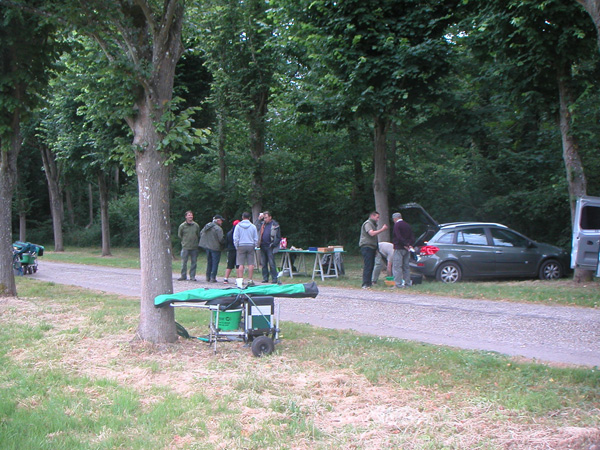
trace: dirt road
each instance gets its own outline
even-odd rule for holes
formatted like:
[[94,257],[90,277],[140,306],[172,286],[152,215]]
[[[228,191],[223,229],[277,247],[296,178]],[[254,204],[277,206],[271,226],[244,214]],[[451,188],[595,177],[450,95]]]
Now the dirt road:
[[[329,328],[350,329],[365,333],[462,348],[491,351],[549,362],[593,366],[600,366],[600,310],[576,307],[532,305],[509,302],[476,300],[422,295],[405,291],[368,291],[344,288],[320,287],[320,295],[315,299],[280,299],[281,319]],[[59,263],[44,261],[37,273],[28,277],[134,297],[140,296],[140,270]],[[224,286],[200,282],[174,282],[175,292],[202,287],[216,288]]]

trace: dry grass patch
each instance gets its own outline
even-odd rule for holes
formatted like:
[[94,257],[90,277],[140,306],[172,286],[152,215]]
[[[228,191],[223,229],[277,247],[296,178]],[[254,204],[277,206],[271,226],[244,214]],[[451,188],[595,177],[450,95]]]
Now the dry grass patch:
[[[225,448],[354,449],[558,449],[589,450],[593,444],[600,445],[600,428],[579,426],[579,417],[591,411],[563,410],[553,415],[535,416],[523,411],[508,410],[463,390],[451,391],[416,384],[408,389],[389,379],[372,382],[354,369],[330,364],[331,357],[307,359],[298,356],[293,348],[303,341],[283,341],[274,355],[259,359],[252,357],[250,350],[237,342],[220,343],[217,354],[205,343],[193,339],[181,340],[177,344],[157,346],[134,339],[135,313],[124,320],[130,327],[117,333],[101,333],[102,326],[92,318],[100,306],[87,306],[83,310],[54,300],[42,299],[9,298],[0,301],[0,321],[20,326],[43,327],[43,336],[26,346],[15,344],[6,355],[18,365],[41,371],[51,367],[73,377],[83,377],[98,382],[103,380],[135,392],[142,412],[147,414],[168,397],[174,397],[182,403],[188,400],[192,409],[180,415],[173,427],[181,431],[171,433],[163,449]],[[112,390],[101,383],[84,387],[64,387],[75,391],[81,388],[90,401],[90,409],[85,412],[93,418],[96,405],[111,403]],[[19,408],[35,411],[41,398],[32,396],[19,400]],[[94,438],[98,443],[114,438],[114,432],[108,429]],[[51,439],[59,439],[61,434],[54,434]]]

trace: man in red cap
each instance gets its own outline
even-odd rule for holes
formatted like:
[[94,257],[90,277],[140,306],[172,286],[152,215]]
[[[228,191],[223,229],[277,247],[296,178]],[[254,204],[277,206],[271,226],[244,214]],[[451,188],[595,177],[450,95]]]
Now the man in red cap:
[[234,220],[232,229],[226,234],[227,246],[227,265],[223,282],[227,285],[229,283],[228,279],[233,269],[237,267],[236,262],[236,248],[234,244],[233,237],[234,232],[236,227],[240,222],[240,220]]

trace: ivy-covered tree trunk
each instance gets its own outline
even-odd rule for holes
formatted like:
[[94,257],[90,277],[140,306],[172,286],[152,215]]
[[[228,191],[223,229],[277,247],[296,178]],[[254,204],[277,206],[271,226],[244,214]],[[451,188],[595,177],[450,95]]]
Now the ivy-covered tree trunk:
[[103,172],[99,172],[97,177],[98,179],[101,218],[101,230],[102,252],[102,256],[111,256],[110,237],[109,217],[108,208],[109,193],[106,178],[106,174]]
[[60,171],[55,159],[54,155],[48,147],[41,145],[41,151],[43,163],[48,185],[50,202],[50,206],[53,225],[54,241],[55,246],[54,249],[55,253],[64,251],[63,232],[63,226],[64,208],[60,183]]
[[[375,117],[374,124],[374,169],[373,190],[375,202],[375,208],[380,214],[379,226],[388,225],[390,220],[388,193],[387,168],[387,133],[390,123],[390,121],[381,117]],[[379,235],[379,242],[390,242],[390,230],[389,228]]]
[[[563,153],[563,160],[565,165],[569,196],[571,215],[571,222],[573,223],[575,212],[575,207],[577,198],[586,195],[587,183],[581,159],[579,154],[578,143],[571,130],[572,119],[570,109],[573,103],[566,76],[566,69],[562,68],[558,70],[557,78],[560,104],[559,113],[559,122],[562,141]],[[594,275],[593,271],[576,268],[574,271],[574,281],[579,282],[591,281]]]

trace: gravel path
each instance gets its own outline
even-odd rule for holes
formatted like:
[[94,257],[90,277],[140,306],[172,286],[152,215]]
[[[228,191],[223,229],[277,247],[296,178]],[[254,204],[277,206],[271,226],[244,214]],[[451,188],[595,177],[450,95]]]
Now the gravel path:
[[[592,366],[600,366],[600,310],[576,307],[540,305],[431,296],[403,291],[368,291],[344,288],[321,287],[318,299],[280,299],[282,320],[305,323],[327,328],[350,329],[365,333],[462,348],[491,351],[549,362]],[[140,295],[140,270],[60,263],[44,261],[37,273],[27,277],[135,297]],[[222,283],[217,285],[202,282],[176,281],[174,276],[174,292],[203,287],[223,287]]]

